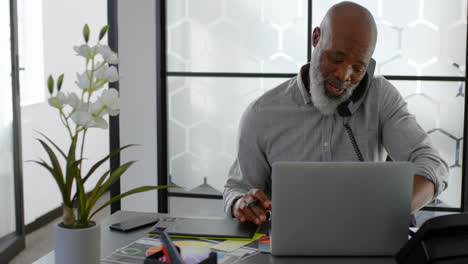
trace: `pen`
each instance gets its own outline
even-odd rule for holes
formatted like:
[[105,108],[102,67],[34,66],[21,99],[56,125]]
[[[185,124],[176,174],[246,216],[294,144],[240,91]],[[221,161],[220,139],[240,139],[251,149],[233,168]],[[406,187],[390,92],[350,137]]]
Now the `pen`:
[[[261,201],[257,199],[258,200],[255,200],[247,204],[247,208],[249,208],[253,207],[253,206],[258,204]],[[266,214],[266,218],[269,219],[270,219],[271,215],[271,211],[268,211]]]
[[247,204],[247,208],[250,208],[256,205],[261,201],[257,199]]
[[[179,264],[184,264],[184,262],[181,257],[177,249],[170,239],[168,234],[164,231],[160,234],[160,238],[163,244],[164,245],[163,250],[164,254],[169,261],[173,261],[170,263]],[[165,248],[167,251],[164,250]]]

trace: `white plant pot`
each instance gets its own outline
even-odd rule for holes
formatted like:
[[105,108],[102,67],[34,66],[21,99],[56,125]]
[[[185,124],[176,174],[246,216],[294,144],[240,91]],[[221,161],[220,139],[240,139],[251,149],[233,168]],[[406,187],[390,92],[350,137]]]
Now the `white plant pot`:
[[101,244],[100,225],[98,224],[92,227],[86,228],[74,229],[62,227],[60,224],[56,224],[54,232],[55,248],[55,264],[99,264],[101,256]]

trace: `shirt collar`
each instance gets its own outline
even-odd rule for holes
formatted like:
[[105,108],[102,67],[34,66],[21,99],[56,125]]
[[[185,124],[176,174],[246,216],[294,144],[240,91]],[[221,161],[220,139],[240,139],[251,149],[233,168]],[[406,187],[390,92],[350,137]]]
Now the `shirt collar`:
[[310,94],[308,90],[310,83],[311,82],[307,82],[309,74],[310,65],[309,63],[302,66],[297,76],[297,83],[302,97],[304,102],[304,104],[312,104]]

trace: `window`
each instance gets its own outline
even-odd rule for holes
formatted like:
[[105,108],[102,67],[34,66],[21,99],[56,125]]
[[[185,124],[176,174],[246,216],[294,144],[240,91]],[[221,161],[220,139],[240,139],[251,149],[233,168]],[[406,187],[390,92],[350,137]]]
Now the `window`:
[[[167,100],[167,122],[158,126],[167,129],[168,150],[160,149],[158,155],[167,155],[169,182],[185,188],[169,190],[169,197],[191,197],[220,199],[228,170],[234,159],[239,118],[247,105],[267,90],[296,75],[300,67],[310,60],[311,48],[310,38],[312,29],[319,24],[328,8],[340,1],[328,0],[313,1],[301,0],[290,1],[280,0],[271,1],[239,0],[167,0],[166,13],[166,54],[167,62],[165,70],[167,97],[158,100]],[[410,110],[424,129],[429,133],[434,143],[450,166],[450,187],[430,206],[445,210],[459,210],[463,207],[462,194],[463,148],[465,101],[464,97],[465,89],[467,0],[445,1],[383,1],[368,0],[357,2],[368,8],[376,19],[379,35],[374,57],[377,62],[376,74],[384,75],[396,86],[407,101]]]
[[7,263],[17,254],[25,248],[25,231],[23,223],[23,203],[22,180],[21,159],[20,148],[21,144],[20,131],[21,131],[18,100],[19,96],[18,91],[18,63],[16,55],[18,51],[17,40],[17,16],[16,1],[13,0],[9,1],[2,1],[0,4],[0,56],[4,62],[0,65],[0,84],[2,88],[2,95],[0,98],[0,210],[2,213],[2,219],[0,222],[0,263]]
[[0,30],[2,38],[0,40],[0,47],[1,57],[5,59],[0,68],[0,81],[2,89],[2,96],[0,100],[0,178],[0,210],[4,212],[5,218],[0,223],[0,238],[12,233],[16,230],[15,203],[15,178],[14,155],[14,126],[13,121],[14,115],[12,87],[12,67],[11,55],[13,52],[10,39],[10,6],[9,2],[3,1],[1,5],[1,13]]
[[43,15],[43,1],[27,0],[18,0],[18,17],[19,49],[20,71],[20,76],[21,90],[20,88],[21,104],[24,107],[30,105],[43,103],[48,99],[45,87],[38,87],[39,84],[45,84],[46,79],[44,69],[44,52],[43,39],[44,29],[42,13]]
[[[78,1],[70,3],[59,1],[19,0],[18,4],[19,18],[19,54],[21,71],[20,72],[23,160],[36,160],[40,158],[48,160],[47,155],[36,139],[41,136],[37,131],[45,134],[57,144],[63,148],[68,148],[69,138],[63,125],[60,121],[57,111],[48,104],[49,93],[45,84],[48,75],[52,74],[55,78],[61,73],[65,74],[62,92],[67,92],[79,90],[74,82],[76,78],[76,72],[84,70],[82,60],[76,56],[72,46],[82,44],[81,34],[84,23],[88,23],[91,29],[91,35],[92,40],[98,37],[98,30],[107,24],[107,1]],[[55,181],[48,171],[31,162],[23,162],[25,223],[29,225],[33,223],[39,218],[60,207],[62,200]],[[108,154],[109,147],[108,143],[109,131],[98,129],[88,131],[85,152],[86,161],[100,160]],[[86,188],[94,186],[98,179],[91,177],[87,184]],[[93,162],[85,162],[82,169],[88,171]],[[104,174],[106,164],[99,168]],[[87,8],[92,5],[93,9]]]

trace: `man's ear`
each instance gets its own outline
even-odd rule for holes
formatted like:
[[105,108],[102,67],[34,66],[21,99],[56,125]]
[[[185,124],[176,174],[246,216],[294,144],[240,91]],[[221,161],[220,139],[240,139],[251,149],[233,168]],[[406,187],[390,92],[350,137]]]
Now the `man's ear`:
[[315,27],[317,28],[314,28],[312,36],[312,46],[315,48],[317,45],[320,39],[321,31],[319,27]]

